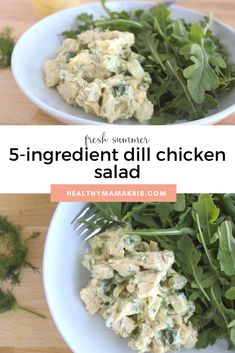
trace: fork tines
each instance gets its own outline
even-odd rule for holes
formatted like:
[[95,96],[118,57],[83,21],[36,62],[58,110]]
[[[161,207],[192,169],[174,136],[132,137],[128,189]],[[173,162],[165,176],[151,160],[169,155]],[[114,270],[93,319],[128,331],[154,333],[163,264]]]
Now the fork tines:
[[95,235],[102,229],[99,227],[95,229],[90,229],[86,223],[88,222],[92,222],[96,225],[101,219],[102,218],[98,218],[96,212],[96,208],[92,204],[88,204],[82,209],[72,222],[72,226],[73,224],[75,231],[79,231],[79,235],[84,235],[86,236],[84,240],[86,241],[88,240]]

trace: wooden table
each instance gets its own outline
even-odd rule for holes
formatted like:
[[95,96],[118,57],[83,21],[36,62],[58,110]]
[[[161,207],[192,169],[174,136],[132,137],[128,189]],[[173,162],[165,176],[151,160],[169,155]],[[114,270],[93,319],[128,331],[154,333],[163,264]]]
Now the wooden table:
[[[0,353],[69,353],[71,352],[64,342],[54,325],[49,313],[43,291],[42,276],[40,273],[35,273],[29,268],[24,268],[21,278],[22,282],[20,287],[15,287],[15,294],[19,303],[35,310],[47,316],[47,319],[42,319],[19,310],[6,313],[0,315]],[[50,204],[49,195],[0,195],[0,214],[8,216],[9,220],[24,227],[24,236],[27,237],[35,230],[40,231],[41,236],[30,243],[28,260],[40,269],[42,264],[42,256],[46,233],[52,216],[57,204]]]
[[[0,124],[60,124],[59,122],[44,113],[31,103],[19,90],[12,76],[10,69],[0,70]],[[36,21],[32,9],[31,0],[0,0],[0,29],[7,25],[13,27],[17,38]],[[202,11],[208,14],[212,11],[217,18],[234,27],[235,27],[235,5],[234,0],[190,0],[182,2],[182,5]],[[219,124],[235,124],[235,113],[234,115],[226,119]],[[84,2],[88,0],[83,0],[80,2]]]

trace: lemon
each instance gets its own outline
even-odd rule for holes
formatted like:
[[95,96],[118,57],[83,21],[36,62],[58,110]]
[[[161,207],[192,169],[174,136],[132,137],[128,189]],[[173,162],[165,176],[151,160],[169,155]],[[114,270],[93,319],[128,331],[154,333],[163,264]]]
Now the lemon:
[[74,6],[79,5],[80,1],[81,0],[48,0],[50,1],[42,0],[33,0],[33,4],[35,13],[38,18],[42,18],[47,16],[53,13],[61,10],[67,8]]

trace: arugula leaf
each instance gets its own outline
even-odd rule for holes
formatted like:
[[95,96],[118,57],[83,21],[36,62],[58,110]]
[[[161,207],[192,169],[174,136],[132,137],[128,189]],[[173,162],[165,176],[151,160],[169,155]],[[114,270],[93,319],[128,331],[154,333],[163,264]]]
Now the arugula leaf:
[[229,323],[228,328],[230,328],[235,327],[235,320],[233,320],[233,321]]
[[177,20],[173,21],[171,25],[172,27],[173,32],[172,33],[172,37],[176,39],[180,42],[185,43],[189,40],[189,34],[186,28],[183,20],[181,19],[175,19]]
[[218,338],[220,338],[221,334],[220,330],[216,327],[211,327],[200,333],[196,346],[197,349],[204,349],[209,345],[214,345]]
[[212,253],[209,249],[208,245],[212,243],[213,235],[217,228],[217,226],[213,223],[217,220],[219,213],[219,209],[215,205],[212,198],[208,195],[200,195],[198,202],[193,204],[193,208],[195,212],[194,216],[196,221],[196,224],[198,231],[197,237],[199,242],[201,243],[205,252],[204,257],[204,262],[208,262],[208,264],[218,279],[221,283],[225,283],[218,269],[218,265]]
[[183,236],[177,243],[180,252],[177,255],[177,261],[181,266],[183,271],[189,275],[191,276],[192,280],[194,280],[197,285],[198,288],[208,301],[210,299],[208,295],[202,285],[202,278],[203,272],[202,268],[198,266],[201,259],[201,253],[197,250],[196,250],[192,240],[187,236]]
[[103,217],[104,217],[111,221],[117,221],[117,222],[121,220],[122,213],[121,212],[122,207],[122,203],[115,202],[113,203],[94,203],[96,206],[101,212]]
[[198,201],[193,203],[193,209],[198,217],[199,222],[201,228],[203,232],[203,236],[206,243],[207,244],[209,244],[213,233],[214,233],[217,228],[217,227],[214,222],[218,219],[219,213],[220,211],[218,207],[214,204],[212,196],[204,194],[200,194],[199,197]]
[[209,58],[209,62],[211,65],[212,66],[218,69],[219,68],[225,69],[227,65],[224,59],[220,53],[216,52],[211,48],[207,47],[206,50],[207,53]]
[[135,214],[132,216],[135,221],[139,224],[141,224],[150,228],[153,228],[158,229],[159,227],[157,223],[153,218],[153,217],[147,215],[141,214]]
[[[174,58],[171,59],[166,61],[167,67],[171,75],[175,76],[177,83],[178,81],[179,86],[182,91],[184,99],[186,100],[186,104],[190,106],[191,109],[194,116],[197,116],[197,110],[194,103],[191,98],[187,88],[182,77],[181,76],[178,65],[177,66],[176,59]],[[181,95],[179,96],[180,93],[177,93],[177,99],[178,101],[180,96],[182,100],[182,97]],[[180,104],[184,103],[181,100],[181,102]]]
[[219,246],[218,257],[218,261],[219,259],[220,263],[221,270],[225,272],[228,276],[232,276],[235,272],[235,239],[232,233],[232,222],[230,221],[225,221],[219,226],[218,230]]
[[[209,272],[203,272],[201,279],[201,284],[204,289],[207,289],[211,287],[215,284],[217,280],[217,276],[211,271]],[[196,282],[192,282],[191,284],[193,288],[198,288],[198,284],[197,286]]]
[[68,38],[76,39],[78,34],[84,31],[94,28],[94,22],[93,15],[85,14],[87,13],[83,13],[78,16],[77,17],[76,23],[76,27],[72,30],[65,31],[60,34]]
[[235,287],[232,287],[228,289],[225,293],[225,298],[231,300],[235,300]]
[[235,327],[232,327],[231,331],[230,332],[230,338],[232,342],[232,343],[235,347]]
[[[226,315],[226,311],[224,310],[224,306],[223,306],[221,289],[218,283],[217,282],[214,286],[209,289],[211,300],[212,308],[216,311],[218,312],[219,316],[218,324],[222,329],[227,330],[229,323],[228,319]],[[224,325],[223,323],[224,320]]]
[[202,44],[202,42],[204,38],[204,28],[198,23],[194,23],[191,27],[189,35],[190,38],[193,43]]
[[224,195],[219,195],[219,197],[225,210],[225,212],[227,212],[229,216],[233,218],[235,221],[235,194],[228,194]]
[[173,203],[173,209],[178,212],[182,212],[184,211],[186,206],[186,202],[185,195],[183,194],[178,194],[177,197],[177,199],[175,203]]
[[167,27],[171,22],[170,15],[171,17],[171,12],[169,8],[162,3],[159,4],[159,5],[151,9],[150,12],[153,17],[158,23],[159,26],[166,32]]
[[162,224],[164,227],[167,224],[171,223],[170,218],[171,213],[173,210],[173,205],[170,203],[162,203],[164,204],[158,203],[155,208],[156,213],[158,214]]
[[198,44],[188,44],[180,50],[180,54],[184,56],[187,60],[191,60],[194,64],[184,69],[183,75],[187,80],[188,89],[194,101],[199,104],[203,103],[207,91],[215,91],[219,86],[219,79],[212,67],[210,65],[211,56],[211,52],[204,47]]
[[156,38],[156,34],[152,34],[151,31],[148,31],[148,32],[140,34],[137,39],[138,41],[138,45],[143,51],[143,47],[145,52],[146,52],[146,49],[149,53],[149,55],[148,56],[150,60],[155,62],[155,64],[160,65],[163,70],[166,71],[166,67],[165,67],[160,55],[159,56],[158,48],[159,42]]

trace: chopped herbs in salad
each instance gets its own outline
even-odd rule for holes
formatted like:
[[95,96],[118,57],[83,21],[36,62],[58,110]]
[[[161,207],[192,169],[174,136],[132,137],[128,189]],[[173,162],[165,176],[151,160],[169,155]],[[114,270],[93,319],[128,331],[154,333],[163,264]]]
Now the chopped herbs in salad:
[[46,82],[48,87],[56,87],[59,93],[68,104],[81,107],[87,112],[95,113],[96,115],[104,118],[111,123],[120,119],[127,119],[134,117],[141,122],[151,119],[154,110],[153,105],[147,97],[147,91],[151,82],[150,74],[146,73],[141,65],[139,56],[130,49],[134,42],[134,35],[128,32],[114,31],[104,31],[88,30],[78,35],[76,40],[69,38],[65,40],[57,56],[54,60],[48,60],[45,64],[45,74]]
[[129,339],[128,346],[139,353],[151,352],[160,353],[179,350],[183,348],[193,348],[197,341],[197,331],[193,326],[190,319],[195,309],[193,302],[188,300],[182,290],[187,282],[186,278],[175,271],[172,267],[175,260],[173,252],[166,250],[160,250],[158,244],[154,241],[147,242],[137,235],[129,235],[127,229],[121,227],[115,228],[113,227],[96,236],[89,241],[91,248],[91,253],[85,255],[83,264],[91,272],[91,280],[86,288],[81,290],[81,297],[86,305],[88,312],[92,315],[98,312],[104,318],[106,326],[122,337]]
[[[185,194],[179,194],[175,203],[96,203],[91,206],[96,216],[90,221],[80,221],[90,228],[100,232],[90,242],[93,254],[86,255],[84,265],[90,269],[93,274],[93,279],[96,280],[95,271],[104,265],[109,267],[109,272],[105,267],[105,273],[111,275],[106,280],[107,284],[111,285],[109,294],[114,292],[116,284],[113,276],[121,276],[124,282],[125,276],[120,271],[113,267],[113,263],[125,265],[131,256],[130,270],[134,270],[130,274],[131,284],[134,280],[134,277],[139,274],[139,266],[145,271],[142,263],[137,264],[138,251],[142,251],[146,246],[146,262],[149,249],[156,248],[156,256],[165,251],[172,253],[175,259],[172,263],[172,269],[176,275],[186,279],[180,290],[187,299],[187,303],[192,302],[194,309],[190,311],[192,327],[198,332],[196,348],[201,349],[213,344],[219,339],[225,339],[230,349],[235,348],[235,194]],[[98,244],[103,242],[104,238],[111,238],[112,229],[123,229],[112,238],[113,248],[119,254],[104,254],[111,240],[107,239],[104,246],[98,249]],[[121,245],[125,240],[131,246],[129,242],[136,244],[140,242],[137,253],[133,253]],[[95,256],[100,260],[95,262],[91,259]],[[103,263],[103,255],[108,262]],[[119,255],[124,253],[124,258]]]
[[[133,33],[135,39],[132,48],[133,52],[137,55],[144,72],[150,75],[151,81],[147,91],[147,97],[154,106],[154,111],[149,122],[153,124],[167,124],[182,120],[188,121],[204,117],[212,110],[219,106],[219,95],[231,87],[235,79],[234,69],[226,49],[218,38],[214,35],[211,27],[212,23],[212,17],[205,17],[201,22],[190,23],[182,19],[172,19],[170,9],[162,3],[148,10],[142,10],[114,12],[109,9],[106,0],[101,0],[102,5],[106,13],[106,17],[96,21],[92,15],[84,13],[77,17],[77,28],[63,32],[64,36],[76,41],[79,34],[86,31],[116,31]],[[127,70],[127,75],[131,74]]]

